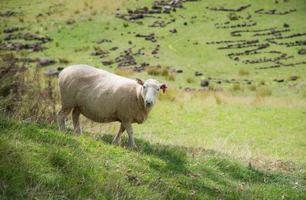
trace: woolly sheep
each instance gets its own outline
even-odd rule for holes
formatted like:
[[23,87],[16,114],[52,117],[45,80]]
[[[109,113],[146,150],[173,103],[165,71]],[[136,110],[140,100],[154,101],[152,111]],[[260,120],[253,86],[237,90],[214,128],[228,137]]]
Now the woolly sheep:
[[96,122],[112,122],[117,121],[121,123],[119,131],[114,138],[113,143],[119,145],[121,140],[122,134],[126,129],[129,137],[127,145],[131,148],[135,147],[135,143],[133,137],[132,123],[142,123],[145,121],[155,102],[160,89],[162,89],[164,93],[167,87],[167,86],[153,79],[148,79],[145,82],[139,79],[135,80],[130,79],[110,73],[106,71],[86,65],[75,65],[65,68],[59,75],[59,82],[62,107],[58,114],[58,124],[61,131],[65,130],[65,119],[72,109],[72,117],[75,134],[81,134],[81,129],[79,121],[80,114]]

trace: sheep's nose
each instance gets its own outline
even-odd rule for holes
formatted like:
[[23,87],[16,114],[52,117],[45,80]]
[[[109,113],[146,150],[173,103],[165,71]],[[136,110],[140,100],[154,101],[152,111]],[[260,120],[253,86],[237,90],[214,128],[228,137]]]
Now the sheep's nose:
[[146,100],[146,106],[150,107],[152,105],[152,101],[150,101]]

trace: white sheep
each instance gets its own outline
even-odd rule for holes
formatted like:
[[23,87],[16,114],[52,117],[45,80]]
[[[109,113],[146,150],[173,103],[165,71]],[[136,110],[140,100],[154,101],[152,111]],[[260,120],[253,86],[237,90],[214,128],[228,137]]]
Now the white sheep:
[[119,145],[121,140],[122,134],[126,129],[129,137],[128,142],[128,146],[132,148],[135,146],[133,135],[132,123],[143,123],[146,119],[156,100],[157,96],[161,88],[165,93],[167,86],[153,79],[149,79],[144,82],[140,79],[134,80],[119,76],[100,69],[95,68],[87,65],[75,65],[65,68],[59,75],[59,82],[62,107],[58,114],[58,124],[61,131],[65,130],[65,119],[72,109],[72,117],[75,134],[81,134],[81,128],[79,122],[79,117],[81,113],[88,118],[96,122],[112,122],[117,121],[121,123],[119,131],[114,138],[113,143]]

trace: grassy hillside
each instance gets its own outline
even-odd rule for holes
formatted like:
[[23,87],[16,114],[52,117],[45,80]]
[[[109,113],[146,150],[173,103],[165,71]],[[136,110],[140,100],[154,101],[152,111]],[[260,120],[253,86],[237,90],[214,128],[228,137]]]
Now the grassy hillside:
[[[143,19],[128,21],[118,18],[115,14],[127,14],[127,9],[134,10],[146,6],[150,9],[153,1],[112,1],[44,1],[35,0],[28,3],[23,1],[13,0],[11,1],[1,2],[2,11],[14,11],[16,14],[10,17],[2,17],[1,30],[12,27],[22,27],[26,29],[20,32],[30,32],[50,37],[52,41],[45,44],[46,50],[32,53],[26,50],[16,52],[24,57],[32,57],[45,56],[53,58],[58,61],[63,59],[71,64],[76,63],[86,63],[112,71],[119,65],[115,61],[119,55],[125,55],[124,51],[130,49],[137,64],[123,67],[124,70],[139,65],[144,62],[152,66],[159,65],[164,68],[170,67],[175,70],[179,69],[184,71],[179,74],[174,73],[168,84],[181,88],[189,87],[194,88],[199,88],[201,79],[211,78],[211,87],[224,90],[235,90],[234,93],[251,95],[256,93],[256,87],[260,90],[261,88],[268,89],[272,95],[279,96],[305,97],[305,72],[306,60],[305,55],[297,53],[305,48],[305,31],[306,5],[303,0],[275,1],[259,0],[255,1],[241,0],[230,3],[222,0],[216,1],[192,1],[183,3],[183,8],[179,8],[169,14],[153,14]],[[156,42],[152,42],[136,35],[155,33]],[[108,53],[101,58],[90,55],[97,49]],[[147,72],[128,74],[133,77],[148,77]],[[103,65],[101,61],[115,62],[110,65]],[[196,71],[201,72],[204,76],[194,77]],[[68,65],[61,63],[55,63],[54,67]],[[152,27],[152,24],[160,24],[164,27]],[[297,80],[292,81],[291,76],[297,76]],[[247,8],[237,11],[242,5]],[[231,11],[221,11],[222,7]],[[3,39],[10,34],[2,34]],[[107,42],[98,42],[105,38]],[[8,39],[7,43],[16,42]],[[176,33],[169,32],[175,28]],[[151,53],[157,48],[157,53]],[[158,79],[168,79],[162,76]],[[261,50],[254,50],[263,46]]]
[[111,138],[106,135],[98,140],[86,136],[78,137],[60,133],[51,127],[34,125],[29,123],[18,123],[1,119],[0,124],[0,159],[1,199],[89,199],[213,199],[305,199],[305,180],[297,175],[287,175],[258,170],[251,165],[246,165],[225,155],[210,150],[198,149],[199,153],[195,157],[189,148],[174,145],[152,144],[146,141],[138,139],[138,150],[132,151],[110,145]]
[[[0,195],[0,199],[199,199],[305,199],[306,145],[306,27],[306,4],[304,0],[236,0],[231,2],[224,0],[183,0],[176,6],[162,5],[162,0],[60,0],[40,1],[9,0],[0,2]],[[88,64],[131,78],[154,78],[170,86],[166,93],[159,96],[159,100],[144,124],[133,126],[138,150],[132,151],[110,145],[111,138],[118,129],[118,123],[98,124],[81,117],[84,134],[78,137],[56,131],[55,116],[60,107],[58,93],[57,74],[61,68],[78,63]],[[209,86],[199,86],[202,80],[209,82]],[[67,127],[72,128],[70,118]]]

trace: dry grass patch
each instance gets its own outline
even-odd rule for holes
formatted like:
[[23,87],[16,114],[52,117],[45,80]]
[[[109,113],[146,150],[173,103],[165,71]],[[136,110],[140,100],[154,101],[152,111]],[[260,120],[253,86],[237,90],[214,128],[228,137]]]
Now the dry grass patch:
[[239,71],[239,75],[242,76],[246,76],[250,74],[250,72],[248,70],[244,69],[240,69]]
[[116,68],[114,71],[114,73],[120,76],[127,77],[131,77],[134,73],[132,70],[128,69]]

